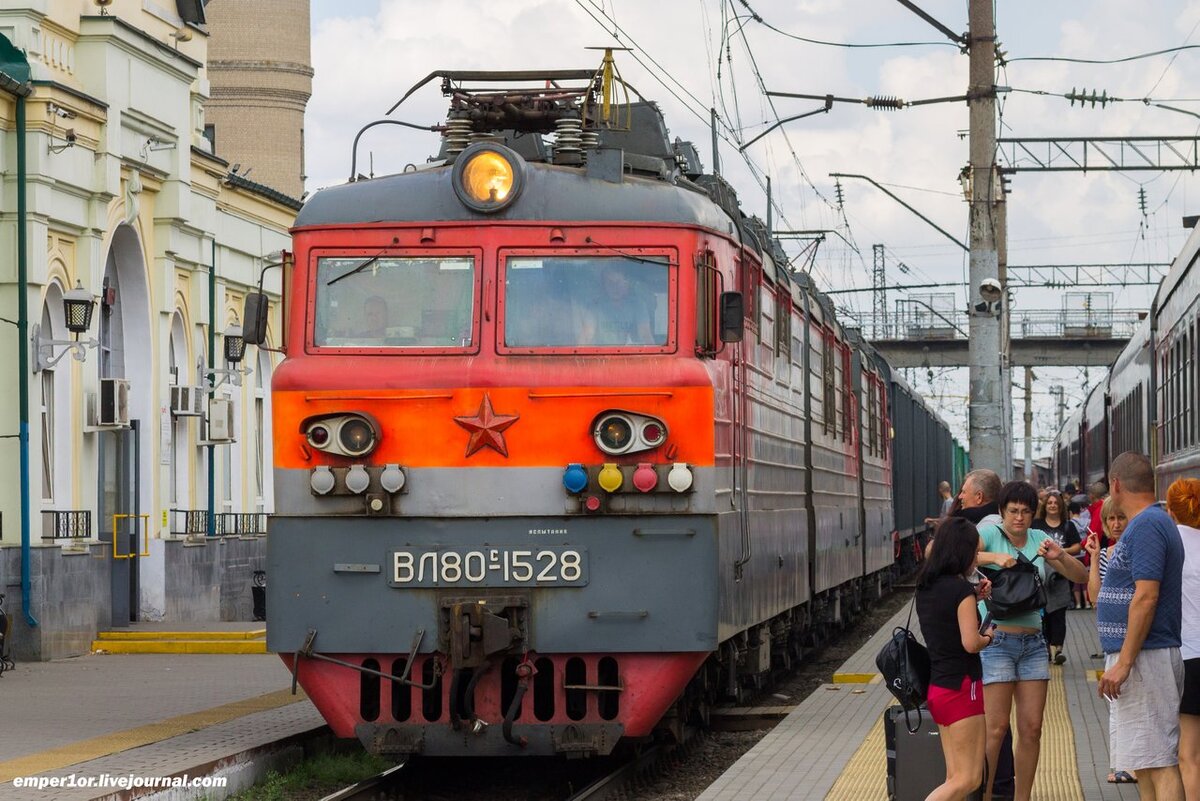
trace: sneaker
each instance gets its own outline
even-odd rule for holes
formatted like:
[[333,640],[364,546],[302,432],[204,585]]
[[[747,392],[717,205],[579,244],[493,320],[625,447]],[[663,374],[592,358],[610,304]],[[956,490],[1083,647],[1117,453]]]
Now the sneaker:
[[1063,665],[1067,660],[1065,654],[1061,652],[1056,653],[1052,661],[1056,665]]

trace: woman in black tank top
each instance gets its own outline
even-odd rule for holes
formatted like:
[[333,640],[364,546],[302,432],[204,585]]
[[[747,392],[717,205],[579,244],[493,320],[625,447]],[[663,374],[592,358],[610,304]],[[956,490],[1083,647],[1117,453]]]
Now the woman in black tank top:
[[[948,518],[939,525],[931,549],[918,580],[916,609],[931,661],[931,678],[927,702],[931,716],[938,725],[947,769],[946,781],[927,797],[927,801],[962,801],[979,786],[984,764],[985,724],[982,690],[982,666],[978,653],[993,641],[990,631],[980,635],[977,609],[977,588],[966,578],[975,573],[977,551],[981,542],[976,528],[970,521],[960,518]],[[986,577],[980,584],[978,592],[984,596],[991,589]]]

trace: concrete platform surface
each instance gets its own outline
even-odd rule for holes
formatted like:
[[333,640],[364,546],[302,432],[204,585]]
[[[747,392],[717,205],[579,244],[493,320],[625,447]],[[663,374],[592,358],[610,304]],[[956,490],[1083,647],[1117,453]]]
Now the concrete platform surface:
[[[161,801],[201,798],[220,799],[259,780],[268,771],[301,759],[306,743],[329,730],[304,693],[290,694],[291,676],[276,655],[95,655],[42,663],[22,663],[0,678],[0,801],[123,801],[135,797]],[[224,785],[152,791],[122,789],[112,781],[178,781],[216,776]],[[64,782],[59,787],[16,786],[16,779]]]
[[[904,625],[908,610],[906,605],[834,673],[834,682],[817,689],[699,796],[698,801],[886,801],[886,762],[881,714],[894,702],[884,686],[874,678],[874,657],[896,625]],[[1101,661],[1090,658],[1098,649],[1094,612],[1068,612],[1067,665],[1052,668],[1042,741],[1041,760],[1033,791],[1034,798],[1043,801],[1124,801],[1137,797],[1136,786],[1108,785],[1107,704],[1097,696],[1095,670]]]

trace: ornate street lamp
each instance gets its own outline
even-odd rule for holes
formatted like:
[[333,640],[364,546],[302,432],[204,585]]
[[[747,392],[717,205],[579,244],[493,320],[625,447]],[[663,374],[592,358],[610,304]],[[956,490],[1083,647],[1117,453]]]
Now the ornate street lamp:
[[[65,323],[73,338],[69,340],[58,340],[43,338],[39,324],[32,327],[32,338],[35,354],[34,373],[52,367],[69,353],[78,361],[83,362],[86,358],[88,349],[97,348],[99,343],[94,337],[80,342],[78,336],[89,332],[95,301],[92,295],[77,281],[75,288],[63,293],[63,304]],[[64,347],[62,351],[54,356],[54,347]]]

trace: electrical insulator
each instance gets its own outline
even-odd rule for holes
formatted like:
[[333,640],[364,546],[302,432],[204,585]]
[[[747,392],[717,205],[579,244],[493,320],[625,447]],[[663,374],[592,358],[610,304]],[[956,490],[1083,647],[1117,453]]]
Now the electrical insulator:
[[867,97],[864,102],[869,108],[889,110],[897,110],[901,109],[905,106],[905,102],[900,98],[893,96],[882,96],[880,97]]

